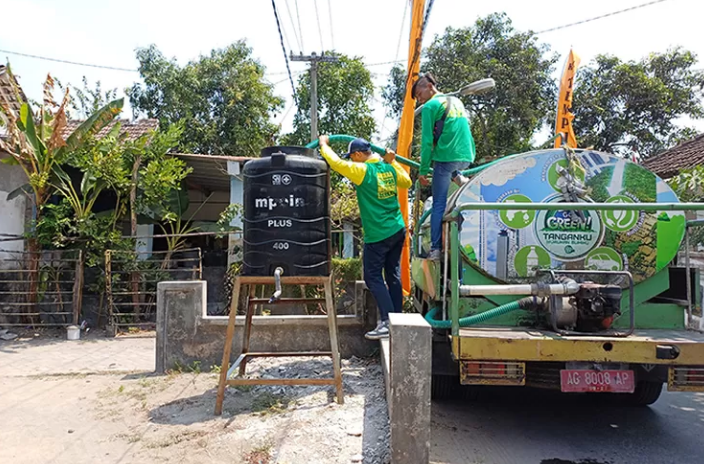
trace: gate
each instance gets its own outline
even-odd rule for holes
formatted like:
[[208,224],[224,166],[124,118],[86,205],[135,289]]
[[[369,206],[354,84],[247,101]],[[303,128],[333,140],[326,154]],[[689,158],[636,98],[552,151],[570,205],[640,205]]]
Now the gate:
[[107,250],[105,255],[106,271],[106,290],[108,305],[109,325],[113,331],[129,327],[153,327],[156,322],[156,296],[158,282],[166,281],[202,280],[202,254],[200,248],[190,248],[185,250],[170,251]]
[[11,250],[0,250],[0,326],[13,327],[37,327],[64,326],[68,324],[77,324],[80,315],[83,285],[82,250],[55,250],[34,252]]

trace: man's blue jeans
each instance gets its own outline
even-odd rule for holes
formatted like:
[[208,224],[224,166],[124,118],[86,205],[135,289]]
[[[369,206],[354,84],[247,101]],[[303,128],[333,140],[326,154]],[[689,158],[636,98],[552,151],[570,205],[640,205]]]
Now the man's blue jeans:
[[[404,228],[390,237],[379,242],[365,244],[363,253],[364,279],[367,286],[372,293],[378,305],[381,321],[387,321],[389,312],[402,312],[403,300],[402,287],[400,277],[400,260],[407,230]],[[381,275],[383,270],[385,278]]]
[[432,184],[432,202],[431,225],[431,250],[442,250],[442,220],[446,206],[449,187],[452,179],[452,173],[456,170],[465,170],[469,166],[469,162],[439,162],[435,161],[433,165]]

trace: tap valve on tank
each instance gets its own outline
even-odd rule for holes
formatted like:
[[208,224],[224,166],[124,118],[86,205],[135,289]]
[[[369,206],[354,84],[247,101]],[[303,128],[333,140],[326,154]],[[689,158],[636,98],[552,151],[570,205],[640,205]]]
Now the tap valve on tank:
[[277,267],[274,273],[275,283],[275,290],[274,294],[270,298],[268,303],[271,304],[277,301],[281,298],[282,291],[281,286],[281,282],[280,278],[284,271],[281,267]]

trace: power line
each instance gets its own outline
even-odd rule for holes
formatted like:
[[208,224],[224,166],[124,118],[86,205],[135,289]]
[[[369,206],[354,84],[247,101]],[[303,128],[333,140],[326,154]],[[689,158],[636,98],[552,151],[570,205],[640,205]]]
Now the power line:
[[314,0],[314,4],[319,35],[320,41],[321,52],[324,52],[325,49],[323,43],[323,38],[320,20],[318,11],[317,0]]
[[395,57],[395,60],[399,60],[400,49],[402,41],[403,33],[409,5],[409,0],[404,0],[404,5],[405,5],[401,23],[401,26],[399,31],[399,35]]
[[425,31],[432,8],[434,4],[434,0],[430,0],[426,10],[423,22],[419,39],[414,50],[414,55],[410,65],[408,69],[408,73],[406,81],[406,89],[404,89],[404,95],[406,91],[413,76],[412,76],[411,72],[416,63],[419,59],[423,40]]
[[594,17],[576,22],[563,25],[547,29],[533,33],[536,35],[554,31],[563,29],[574,26],[583,24],[597,20],[642,8],[667,1],[668,0],[656,0],[646,3],[642,4]]
[[[406,0],[404,2],[405,5],[400,28],[399,33],[399,37],[398,39],[395,60],[397,63],[399,60],[400,50],[404,29],[408,8],[410,1]],[[385,127],[385,123],[388,115],[385,109],[380,129],[380,131],[383,131]],[[366,66],[371,66],[370,64]]]
[[104,69],[126,72],[140,72],[136,69],[132,69],[117,67],[110,66],[76,62],[60,59],[18,52],[6,50],[0,50],[0,53],[2,53],[36,59],[47,61],[55,62],[80,66]]
[[278,14],[275,2],[275,0],[272,0],[272,5],[280,38],[281,45],[285,60],[288,75],[292,88],[294,101],[297,101],[296,91],[290,68],[289,63],[288,57],[285,46]]
[[334,36],[333,18],[332,13],[331,0],[328,0],[328,8],[329,16],[330,32],[332,48],[334,51],[335,47]]
[[[281,30],[283,33],[284,39],[288,50],[292,50],[290,42],[288,38],[287,32],[285,27],[282,23]],[[295,32],[294,30],[294,34],[295,36]]]
[[304,51],[304,47],[302,34],[302,30],[300,18],[300,14],[298,4],[298,0],[294,0],[295,4],[297,18],[299,31],[300,36],[301,48],[300,52],[302,53]]
[[287,12],[294,34],[295,39],[297,43],[299,50],[302,50],[302,45],[298,35],[296,29],[290,9],[288,0],[285,0],[285,4]]

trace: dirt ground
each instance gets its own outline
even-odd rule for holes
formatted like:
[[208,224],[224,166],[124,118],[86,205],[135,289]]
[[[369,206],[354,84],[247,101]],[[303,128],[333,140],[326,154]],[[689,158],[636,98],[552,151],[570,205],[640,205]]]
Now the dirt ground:
[[[203,366],[188,366],[163,377],[144,372],[108,371],[87,372],[83,369],[73,372],[32,374],[32,347],[22,346],[20,341],[0,346],[0,463],[238,463],[251,464],[318,463],[323,464],[360,462],[372,464],[388,462],[388,422],[382,371],[376,360],[351,359],[343,361],[345,405],[336,405],[332,387],[252,387],[228,388],[222,417],[213,416],[218,374],[200,372]],[[331,360],[322,358],[253,359],[247,368],[251,376],[276,377],[329,376]],[[79,346],[57,341],[51,345],[52,353],[67,348],[77,351]],[[90,350],[106,354],[105,342],[91,346],[89,341],[80,341]],[[8,361],[13,359],[19,364],[8,374]],[[81,364],[79,356],[71,365]]]

